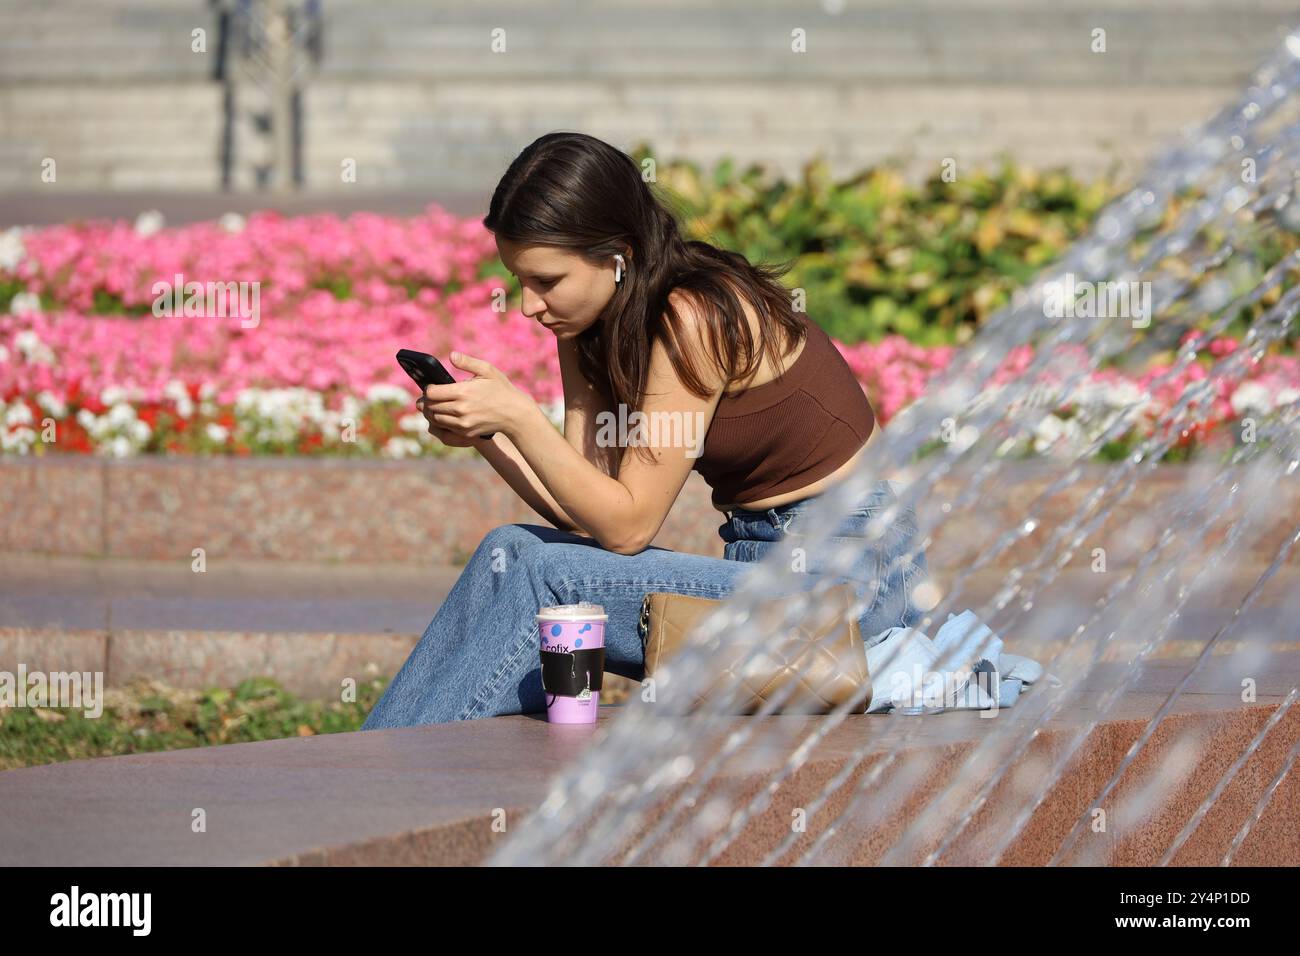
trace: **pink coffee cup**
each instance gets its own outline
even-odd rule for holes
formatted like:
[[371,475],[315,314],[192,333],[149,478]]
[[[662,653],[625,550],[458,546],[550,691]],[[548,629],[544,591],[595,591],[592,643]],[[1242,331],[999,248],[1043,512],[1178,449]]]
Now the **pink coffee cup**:
[[[539,639],[539,650],[567,653],[577,650],[604,647],[604,633],[607,616],[602,605],[584,602],[578,604],[543,607],[536,616]],[[585,690],[576,697],[545,692],[548,722],[569,724],[593,723],[597,720],[599,701],[599,690]],[[596,679],[597,675],[588,673],[588,684]]]

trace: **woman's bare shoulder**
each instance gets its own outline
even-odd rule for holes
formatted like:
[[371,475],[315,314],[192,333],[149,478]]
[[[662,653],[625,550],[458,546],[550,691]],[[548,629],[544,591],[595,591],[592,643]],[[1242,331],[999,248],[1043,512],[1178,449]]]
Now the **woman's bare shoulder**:
[[711,385],[715,388],[720,388],[730,379],[722,363],[722,358],[715,353],[713,339],[713,324],[707,308],[698,295],[691,290],[677,288],[673,290],[668,297],[680,322],[676,344],[679,351],[689,352],[698,370],[708,375]]

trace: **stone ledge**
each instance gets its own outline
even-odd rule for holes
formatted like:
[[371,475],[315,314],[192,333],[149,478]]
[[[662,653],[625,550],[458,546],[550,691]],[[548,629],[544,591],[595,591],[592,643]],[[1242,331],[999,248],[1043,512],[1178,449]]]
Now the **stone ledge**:
[[[491,528],[508,523],[543,523],[483,460],[368,461],[312,458],[218,459],[156,458],[113,460],[49,456],[28,459],[0,458],[0,494],[23,519],[0,527],[0,552],[190,561],[192,549],[203,548],[208,559],[383,563],[388,562],[463,563]],[[931,568],[966,566],[1006,530],[1023,524],[1028,505],[1065,470],[1060,462],[1009,462],[983,486],[977,505],[946,514],[940,510],[969,487],[969,476],[958,470],[941,479],[933,496],[918,507],[924,520],[937,522],[927,550]],[[1149,473],[1074,555],[1086,567],[1093,544],[1105,544],[1109,567],[1127,566],[1143,556],[1162,531],[1145,519],[1154,503],[1188,479],[1187,466],[1167,465]],[[709,504],[709,488],[694,472],[653,544],[673,550],[721,558],[724,547],[717,530],[726,518]],[[1037,527],[996,559],[996,567],[1009,567],[1034,557],[1060,521],[1073,512],[1113,466],[1090,462],[1078,483],[1052,496]],[[1269,560],[1290,530],[1280,522],[1253,543],[1249,560]],[[1300,514],[1300,490],[1279,484],[1278,514]],[[1222,540],[1228,526],[1226,518],[1206,534],[1211,544]],[[1300,549],[1293,549],[1288,562],[1300,566]]]
[[[462,570],[438,565],[332,567],[271,562],[215,562],[204,575],[191,572],[188,562],[146,562],[130,559],[93,560],[35,556],[0,556],[0,670],[104,672],[106,687],[122,686],[136,677],[156,678],[181,688],[229,687],[248,677],[271,676],[296,695],[337,700],[342,679],[396,674]],[[1007,650],[1047,662],[1063,643],[1060,621],[1084,621],[1113,582],[1111,576],[1076,570],[1064,572],[1034,595],[1037,612],[999,630]],[[1206,640],[1233,617],[1233,608],[1264,571],[1259,565],[1242,565],[1215,583],[1193,592],[1154,657],[1188,657],[1198,655]],[[1267,582],[1215,654],[1231,653],[1253,643],[1277,652],[1300,648],[1294,621],[1300,610],[1293,572],[1288,568]],[[956,598],[956,608],[970,607],[984,614],[1006,581],[1004,571],[994,568],[969,574]],[[1130,660],[1149,633],[1123,631],[1110,639],[1104,660]],[[610,703],[636,684],[607,673]],[[954,587],[953,575],[941,571],[932,578],[945,595]],[[991,626],[1006,618],[993,614]]]
[[[589,746],[597,727],[551,726],[535,716],[508,717],[69,762],[0,773],[0,865],[475,865],[485,862],[502,836],[492,830],[493,811],[504,808],[510,826],[543,800],[553,776]],[[1152,819],[1081,842],[1070,863],[1094,862],[1094,853],[1113,865],[1152,865],[1300,676],[1300,654],[1276,655],[1255,704],[1240,703],[1228,667],[1203,676],[1180,698],[1108,802],[1113,807],[1138,791],[1146,775],[1190,732],[1204,743],[1172,799]],[[866,739],[870,753],[852,772],[855,780],[916,720],[924,721],[905,756],[925,761],[930,782],[907,798],[890,818],[864,834],[842,828],[835,852],[854,864],[876,863],[902,826],[988,731],[991,721],[970,711],[919,718],[861,715],[848,718],[831,732],[716,862],[720,865],[752,865],[789,832],[788,808],[807,805]],[[1003,865],[1042,865],[1115,770],[1131,744],[1185,673],[1190,662],[1161,661],[1145,667],[1142,680],[1091,733],[1002,860]],[[1177,865],[1216,863],[1300,735],[1300,711],[1292,710],[1268,735],[1173,861]],[[1300,865],[1300,777],[1287,777],[1235,857],[1236,865]],[[1097,703],[1118,675],[1119,664],[1094,671],[1074,703],[1046,725],[1023,759],[1034,763],[1059,753],[1069,733],[1095,718]],[[1013,772],[1006,774],[945,863],[969,863],[996,836]],[[740,800],[764,785],[786,754],[759,756],[743,747],[716,783],[740,787]],[[842,787],[809,823],[809,842],[848,799]],[[993,720],[1030,720],[1039,685]],[[208,832],[190,832],[191,811],[206,810]],[[819,717],[782,716],[764,719],[813,725]],[[807,844],[802,841],[780,862],[788,865]],[[601,723],[615,718],[619,707],[603,707]]]

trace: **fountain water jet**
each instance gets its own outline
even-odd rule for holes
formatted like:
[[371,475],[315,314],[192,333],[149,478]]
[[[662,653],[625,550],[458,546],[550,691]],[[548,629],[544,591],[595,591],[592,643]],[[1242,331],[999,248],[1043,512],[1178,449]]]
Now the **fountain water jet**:
[[[793,739],[809,722],[728,718],[726,701],[688,718],[640,700],[601,731],[591,747],[556,783],[545,804],[514,833],[491,863],[601,863],[631,844],[622,862],[714,860],[771,801],[781,785],[803,765],[817,743],[847,717],[848,709],[811,721],[814,730],[801,741]],[[1075,271],[1125,282],[1148,274],[1155,289],[1152,314],[1164,316],[1192,290],[1192,280],[1232,262],[1237,233],[1250,218],[1294,209],[1293,176],[1284,177],[1298,128],[1293,123],[1253,153],[1264,173],[1249,191],[1225,169],[1266,133],[1265,121],[1277,117],[1295,85],[1300,41],[1289,37],[1286,49],[1262,68],[1240,102],[1211,121],[1191,142],[1152,163],[1142,183],[1102,212],[1093,236],[1076,244],[1045,276]],[[956,503],[977,508],[979,487],[998,472],[994,454],[1047,416],[1017,402],[1033,396],[1036,374],[1054,373],[1065,352],[1055,347],[1078,341],[1091,344],[1088,368],[1067,373],[1055,392],[1067,399],[1090,370],[1129,345],[1133,336],[1096,319],[1048,320],[1043,307],[1045,280],[1041,277],[986,325],[929,392],[897,417],[875,448],[908,477],[899,500],[922,508],[937,481],[961,463],[977,462],[976,477]],[[779,547],[744,577],[724,607],[697,626],[691,645],[663,672],[660,685],[690,691],[725,654],[726,630],[748,625],[759,602],[776,593],[803,592],[808,575],[781,569]],[[1049,567],[1048,581],[1134,487],[1140,463],[1153,467],[1174,443],[1176,432],[1154,436],[1112,474],[1050,540],[1028,570]],[[1286,334],[1298,303],[1294,288],[1255,322],[1233,365],[1223,360],[1159,422],[1179,426],[1203,420],[1210,383]],[[870,455],[861,468],[804,514],[803,546],[824,546],[844,513],[871,488],[880,469]],[[745,755],[746,742],[757,756],[790,753],[778,775],[729,816],[738,782],[721,776],[727,760]],[[1036,686],[1016,704],[1035,716],[1026,722],[991,721],[980,746],[1017,752],[1016,732],[1035,737],[1057,697]],[[1130,246],[1142,224],[1159,220],[1177,191],[1215,174],[1202,201],[1193,205],[1133,264]],[[1021,379],[997,395],[1013,409],[1003,416],[980,386],[1009,351],[1046,330],[1043,343]],[[979,439],[913,464],[912,458],[945,416],[973,426]],[[959,576],[943,606],[951,605],[970,573],[1039,528],[1036,509]],[[1296,268],[1294,255],[1275,266],[1263,282],[1223,310],[1213,329],[1225,328],[1241,305],[1257,302]],[[1197,517],[1224,478],[1177,493],[1167,513]],[[1166,258],[1184,254],[1207,226],[1224,228],[1229,237],[1192,261],[1159,268]],[[857,800],[894,760],[922,722],[918,721],[863,778],[843,815],[851,817]],[[810,819],[866,757],[863,747],[807,809]],[[1285,451],[1294,443],[1294,414],[1262,432]],[[770,646],[779,647],[791,620],[809,611],[805,605],[766,625]],[[992,609],[998,613],[1022,591],[1023,570],[1017,566]],[[816,862],[840,827],[837,820],[822,831],[800,861]],[[826,550],[831,573],[863,552],[860,544]],[[1218,555],[1250,541],[1250,521],[1238,521]],[[1080,479],[1077,466],[1038,497],[1039,506]],[[1266,457],[1256,444],[1233,455],[1255,474]],[[721,784],[692,825],[679,824],[715,781]],[[1128,426],[1123,413],[1092,442],[1093,449]],[[1117,601],[1132,596],[1137,570],[1110,590]],[[793,832],[766,859],[776,863],[805,835]],[[1025,596],[1012,621],[1032,611],[1041,580]],[[1086,515],[1123,480],[1118,496],[1090,522]],[[1186,597],[1181,597],[1147,652],[1162,642]],[[1187,684],[1183,681],[1148,727],[1154,728]],[[993,861],[1030,817],[1024,810]],[[971,811],[941,844],[948,847],[974,815]],[[921,522],[917,548],[926,547],[931,523]],[[1197,356],[1191,347],[1180,351],[1180,370]],[[1101,614],[1096,614],[1069,639],[1075,644]],[[876,533],[889,533],[894,514],[886,513]],[[1153,565],[1174,534],[1137,569]],[[1202,537],[1187,537],[1184,550],[1193,554]],[[655,841],[671,833],[672,839],[652,856]],[[902,838],[892,847],[894,857],[906,857]],[[1214,518],[1235,500],[1236,485]],[[666,808],[665,792],[681,791]],[[1101,651],[1114,635],[1114,630],[1095,646]],[[771,700],[765,714],[787,702]],[[1069,551],[1054,550],[1063,537]]]

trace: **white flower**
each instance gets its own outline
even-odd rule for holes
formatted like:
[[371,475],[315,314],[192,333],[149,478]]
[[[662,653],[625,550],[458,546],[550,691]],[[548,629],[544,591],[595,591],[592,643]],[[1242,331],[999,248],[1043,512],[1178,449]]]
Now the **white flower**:
[[1274,398],[1274,408],[1281,408],[1296,403],[1300,398],[1300,389],[1290,387],[1286,387],[1278,391]]
[[1077,422],[1060,418],[1054,415],[1049,414],[1044,416],[1035,428],[1033,446],[1035,452],[1041,454],[1046,452],[1055,457],[1074,457],[1081,451],[1082,431]]
[[107,423],[110,428],[120,428],[129,426],[136,421],[136,413],[134,407],[124,402],[119,402],[111,407],[106,415]]
[[1112,408],[1127,408],[1131,406],[1134,412],[1140,411],[1150,403],[1150,394],[1130,381],[1088,383],[1094,387],[1086,393],[1097,403]]
[[[346,407],[338,411],[326,409],[322,411],[316,421],[323,440],[327,441],[337,434],[340,440],[347,440],[351,437],[355,440],[355,431],[361,421],[358,415]],[[345,431],[349,429],[353,432],[350,436]]]
[[25,402],[17,401],[5,411],[4,422],[7,427],[23,424],[29,424],[34,420],[30,409]]
[[398,421],[399,428],[403,431],[414,432],[418,433],[427,431],[429,423],[422,413],[413,413],[401,417]]
[[229,430],[220,424],[214,423],[208,423],[206,427],[206,433],[209,439],[214,442],[220,444],[224,444],[229,436]]
[[1133,382],[1092,379],[1080,385],[1065,400],[1074,406],[1074,418],[1070,419],[1085,433],[1089,442],[1096,440],[1118,423],[1121,427],[1116,428],[1110,437],[1115,438],[1129,429],[1127,423],[1136,421],[1143,412],[1152,406],[1150,393],[1140,388]]
[[128,457],[133,451],[131,443],[127,437],[119,435],[113,438],[108,445],[107,449],[112,456],[120,458]]
[[395,458],[416,457],[421,454],[422,448],[419,442],[414,439],[401,436],[393,436],[387,442],[381,451],[385,456]]
[[404,403],[411,403],[418,397],[412,390],[387,383],[374,383],[368,390],[366,396],[367,401],[373,403],[385,402]]
[[38,313],[42,312],[39,294],[24,291],[15,295],[11,301],[10,306],[10,314]]
[[162,391],[163,396],[172,400],[179,417],[186,420],[194,414],[194,404],[184,383],[178,380],[173,379],[166,384]]
[[15,346],[23,355],[26,361],[33,364],[53,364],[55,360],[55,355],[33,330],[28,329],[18,333],[14,339]]
[[5,431],[0,431],[0,448],[7,451],[14,450],[21,454],[26,454],[36,439],[36,433],[31,428],[21,427],[11,432]]
[[254,441],[289,443],[294,441],[305,425],[313,425],[324,434],[336,429],[338,414],[325,409],[323,396],[318,392],[305,388],[295,387],[274,389],[245,389],[236,396],[235,405],[236,414]]
[[148,423],[138,419],[130,423],[128,430],[130,435],[141,447],[147,442],[153,432]]
[[87,409],[83,408],[76,413],[75,418],[79,425],[88,432],[93,434],[97,421],[97,416]]
[[15,226],[0,233],[0,270],[14,272],[26,256],[26,252],[22,237],[25,230],[24,227]]
[[101,391],[100,398],[101,403],[107,406],[114,406],[127,400],[129,397],[127,390],[123,387],[119,386],[107,386]]
[[152,235],[162,229],[165,224],[163,214],[157,210],[148,210],[140,214],[137,218],[134,225],[135,232],[139,235],[144,236]]
[[219,225],[228,232],[239,233],[245,228],[246,222],[243,216],[233,212],[227,212],[220,217],[219,221]]
[[37,403],[44,409],[56,418],[62,418],[66,416],[67,412],[67,405],[56,395],[46,390],[37,393],[36,399]]
[[1261,383],[1253,381],[1246,381],[1240,384],[1229,399],[1234,411],[1238,416],[1243,417],[1252,412],[1264,415],[1268,414],[1272,409],[1272,399],[1268,388]]
[[0,345],[0,362],[9,362],[10,354],[8,350],[4,345]]

